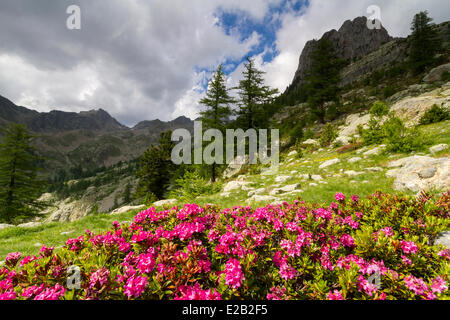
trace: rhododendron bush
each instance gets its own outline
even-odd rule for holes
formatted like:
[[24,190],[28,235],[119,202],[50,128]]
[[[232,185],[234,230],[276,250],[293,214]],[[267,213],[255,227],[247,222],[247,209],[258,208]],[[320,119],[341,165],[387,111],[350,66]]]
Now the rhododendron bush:
[[[365,199],[338,193],[329,206],[323,207],[299,201],[257,208],[237,207],[221,210],[213,206],[201,207],[195,204],[158,212],[153,208],[140,212],[129,225],[114,222],[111,229],[101,234],[94,234],[88,230],[83,235],[67,241],[64,247],[58,250],[44,246],[38,256],[25,257],[18,253],[10,253],[0,271],[0,299],[28,299],[41,300],[54,299],[324,299],[437,299],[448,298],[448,280],[450,252],[444,248],[432,245],[438,234],[449,227],[450,193],[443,194],[440,198],[432,198],[424,194],[419,198],[376,193]],[[67,288],[68,269],[74,266],[80,267],[80,289]]]

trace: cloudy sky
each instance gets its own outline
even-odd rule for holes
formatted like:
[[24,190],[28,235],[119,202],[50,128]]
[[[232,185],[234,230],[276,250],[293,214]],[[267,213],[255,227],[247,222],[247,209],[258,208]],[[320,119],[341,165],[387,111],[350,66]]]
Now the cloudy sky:
[[[283,91],[291,81],[296,70],[300,53],[307,40],[317,38],[330,29],[338,29],[345,20],[361,16],[370,16],[366,9],[371,5],[377,5],[381,11],[381,20],[392,36],[405,36],[410,33],[409,26],[414,14],[426,9],[437,23],[450,19],[450,3],[446,0],[227,0],[0,0],[0,94],[17,104],[40,111],[60,110],[77,111],[103,108],[123,124],[131,126],[144,119],[171,120],[181,115],[196,118],[201,107],[197,104],[213,71],[220,62],[225,65],[230,85],[238,82],[246,55],[254,57],[259,67],[266,72],[266,83]],[[67,9],[71,5],[78,5],[81,10],[81,30],[70,30],[66,27]]]

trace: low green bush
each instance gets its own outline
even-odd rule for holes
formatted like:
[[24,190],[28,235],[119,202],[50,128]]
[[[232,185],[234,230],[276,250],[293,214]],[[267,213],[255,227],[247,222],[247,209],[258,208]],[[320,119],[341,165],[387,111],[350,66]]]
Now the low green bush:
[[421,117],[420,122],[421,125],[425,125],[439,122],[449,120],[450,118],[450,111],[442,106],[438,106],[437,104],[434,104],[430,109],[425,112],[425,114]]
[[191,201],[198,196],[205,194],[209,194],[214,193],[219,191],[220,187],[216,184],[210,183],[205,179],[196,171],[186,171],[184,175],[176,180],[177,188],[171,191],[171,197],[185,201]]
[[319,141],[322,147],[328,146],[337,138],[338,134],[336,129],[331,123],[327,123],[324,127],[320,136]]

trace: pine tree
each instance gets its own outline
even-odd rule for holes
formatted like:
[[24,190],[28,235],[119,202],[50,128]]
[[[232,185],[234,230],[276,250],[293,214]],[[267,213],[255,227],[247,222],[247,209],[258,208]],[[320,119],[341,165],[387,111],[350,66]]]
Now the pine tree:
[[158,145],[154,145],[144,153],[140,160],[140,168],[137,173],[139,180],[136,195],[137,198],[143,197],[149,199],[154,197],[161,199],[166,191],[171,181],[173,164],[171,160],[171,151],[173,147],[173,143],[171,140],[171,132],[170,131],[163,133],[161,133]]
[[[210,83],[205,97],[200,100],[200,104],[206,106],[206,110],[200,113],[204,129],[216,129],[224,133],[227,119],[231,114],[231,109],[228,105],[236,101],[229,95],[229,91],[226,86],[226,78],[223,72],[223,67],[221,64]],[[216,163],[210,164],[211,176],[211,181],[215,183],[216,177]]]
[[34,216],[45,206],[37,200],[46,187],[46,182],[38,177],[38,173],[39,169],[37,165],[40,159],[36,154],[35,149],[31,144],[34,136],[30,134],[24,126],[17,124],[10,124],[4,131],[3,141],[0,145],[0,220],[10,223]]
[[344,65],[344,60],[338,57],[333,45],[329,40],[323,38],[318,41],[316,49],[313,52],[311,56],[311,69],[306,79],[305,89],[308,97],[307,101],[311,108],[313,113],[317,116],[321,123],[325,123],[325,117],[327,113],[326,102],[338,102],[338,94],[339,90],[338,85],[340,81],[340,71]]
[[437,37],[437,33],[433,28],[431,22],[434,20],[428,16],[428,11],[422,11],[415,15],[411,25],[412,35],[411,33],[409,62],[412,70],[416,75],[424,71],[426,67],[432,63],[436,54],[439,50],[440,46]]
[[257,69],[253,59],[247,58],[247,63],[244,64],[245,70],[242,75],[244,79],[239,82],[239,86],[237,87],[239,96],[239,109],[237,113],[241,120],[243,128],[242,129],[258,128],[258,122],[261,122],[261,118],[263,118],[264,112],[264,105],[270,103],[278,92],[278,89],[272,89],[269,87],[264,85],[264,80],[263,78],[264,72]]
[[125,204],[129,204],[131,201],[131,188],[132,188],[130,183],[127,183],[127,185],[125,187],[123,195],[123,203]]

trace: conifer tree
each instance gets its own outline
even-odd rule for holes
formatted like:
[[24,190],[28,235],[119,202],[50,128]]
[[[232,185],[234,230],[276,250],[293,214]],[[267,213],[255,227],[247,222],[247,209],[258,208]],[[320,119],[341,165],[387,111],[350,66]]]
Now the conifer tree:
[[334,48],[333,44],[328,40],[323,38],[318,41],[317,46],[313,52],[311,58],[311,69],[306,79],[307,82],[305,86],[308,98],[307,100],[313,112],[317,117],[321,123],[325,123],[325,117],[327,113],[326,102],[333,102],[337,103],[339,90],[338,85],[340,81],[340,71],[344,65],[343,59],[339,58]]
[[240,118],[242,125],[242,129],[258,128],[258,122],[260,122],[264,112],[264,105],[273,101],[274,96],[278,93],[278,89],[273,89],[265,85],[263,77],[264,72],[257,69],[253,59],[247,58],[247,63],[244,64],[245,70],[242,75],[244,79],[239,82],[239,86],[237,87],[239,96],[239,109],[237,113]]
[[44,180],[39,178],[38,173],[39,170],[38,165],[40,159],[36,154],[36,150],[31,144],[34,136],[30,134],[24,126],[17,124],[10,124],[4,131],[3,141],[0,145],[0,220],[10,223],[34,216],[44,207],[43,203],[37,201],[38,198],[46,188],[46,184]]
[[155,199],[153,198],[161,199],[169,186],[171,179],[173,170],[173,164],[171,160],[171,151],[173,147],[173,143],[171,140],[171,132],[170,131],[163,133],[161,133],[158,145],[154,145],[144,153],[140,160],[140,167],[137,173],[139,180],[135,196],[139,198],[143,197],[147,199]]
[[412,35],[411,33],[409,62],[413,73],[417,74],[423,72],[427,66],[431,64],[434,60],[434,58],[440,47],[437,37],[437,32],[433,29],[432,24],[433,19],[429,17],[427,11],[422,11],[415,15],[411,25]]
[[[228,105],[236,101],[229,95],[229,90],[226,85],[226,78],[223,72],[223,66],[219,65],[218,69],[210,83],[205,97],[200,100],[200,104],[206,106],[206,110],[200,113],[203,127],[205,129],[216,129],[224,133],[226,125],[226,122],[231,114],[231,109]],[[217,163],[210,164],[211,180],[214,183],[216,179],[216,169]]]

